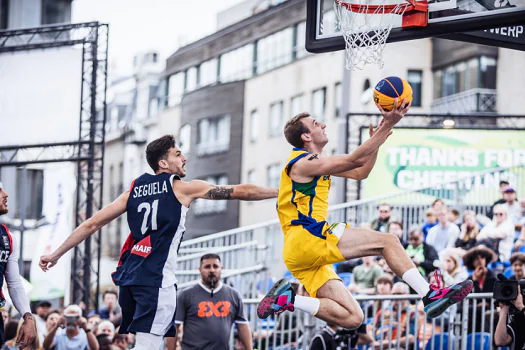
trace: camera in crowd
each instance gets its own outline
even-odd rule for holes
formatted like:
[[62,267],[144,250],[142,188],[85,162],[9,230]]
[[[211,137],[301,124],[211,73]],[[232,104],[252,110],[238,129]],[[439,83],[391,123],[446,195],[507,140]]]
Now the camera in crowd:
[[514,280],[510,280],[502,279],[498,275],[499,279],[494,284],[493,297],[496,301],[508,304],[516,299],[518,295],[518,286],[522,287],[521,288],[521,293],[525,298],[525,279],[519,280],[520,281]]
[[366,334],[366,325],[362,324],[359,328],[351,330],[342,328],[338,329],[334,336],[334,340],[337,345],[337,349],[348,350],[356,348],[358,340],[360,334]]

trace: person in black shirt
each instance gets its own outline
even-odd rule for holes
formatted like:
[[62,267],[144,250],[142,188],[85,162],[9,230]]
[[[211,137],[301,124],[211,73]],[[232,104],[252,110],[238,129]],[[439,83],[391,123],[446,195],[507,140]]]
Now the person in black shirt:
[[327,324],[323,329],[312,338],[309,347],[310,350],[335,350],[342,345],[344,349],[354,349],[358,345],[372,344],[372,339],[366,332],[366,325],[361,323],[361,326],[355,330],[347,330],[332,324]]
[[503,195],[506,189],[510,185],[508,181],[502,180],[501,180],[499,184],[499,189],[501,194],[501,198],[493,203],[492,207],[491,208],[487,213],[486,216],[490,218],[491,220],[493,217],[493,209],[495,205],[502,204],[506,203],[506,201],[503,197]]
[[525,349],[525,332],[522,331],[525,329],[525,306],[523,301],[523,297],[520,287],[519,289],[517,298],[513,301],[511,301],[512,305],[500,304],[500,310],[498,323],[494,335],[494,344],[499,347],[512,345],[512,348],[516,350],[521,350]]

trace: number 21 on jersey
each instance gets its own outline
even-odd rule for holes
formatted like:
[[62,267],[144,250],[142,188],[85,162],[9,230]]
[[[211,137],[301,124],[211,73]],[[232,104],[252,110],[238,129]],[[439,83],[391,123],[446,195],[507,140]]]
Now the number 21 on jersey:
[[144,215],[141,227],[142,236],[147,232],[148,228],[148,220],[151,212],[151,230],[153,231],[157,230],[157,216],[159,200],[157,199],[151,204],[147,202],[144,202],[139,205],[137,209],[139,213],[144,211]]

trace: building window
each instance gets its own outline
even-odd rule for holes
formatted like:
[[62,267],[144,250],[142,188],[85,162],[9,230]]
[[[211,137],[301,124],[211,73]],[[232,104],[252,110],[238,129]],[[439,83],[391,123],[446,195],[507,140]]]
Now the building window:
[[480,88],[492,89],[496,89],[496,59],[490,57],[482,56],[480,59]]
[[220,56],[220,81],[223,83],[241,80],[250,78],[253,73],[253,68],[254,44],[249,44],[226,53]]
[[291,101],[290,112],[290,117],[293,117],[302,112],[304,112],[304,107],[303,102],[304,96],[305,95],[302,94],[292,97]]
[[497,72],[496,59],[491,57],[481,56],[466,61],[462,61],[434,72],[434,98],[439,98],[466,91],[477,88],[496,89],[496,82]]
[[42,0],[42,23],[43,25],[47,24],[66,23],[71,21],[70,15],[71,13],[71,0]]
[[257,41],[257,56],[256,60],[257,64],[256,70],[257,74],[261,74],[270,70],[281,66],[291,62],[293,57],[294,33],[293,27],[290,27],[270,35]]
[[302,23],[298,23],[295,27],[295,38],[294,57],[295,59],[299,59],[305,57],[308,53],[305,48],[306,30],[306,22],[300,22]]
[[412,98],[412,106],[417,107],[421,107],[422,105],[422,78],[423,72],[420,70],[409,70],[408,73],[408,77],[407,82],[411,85],[413,93]]
[[185,125],[181,127],[179,134],[179,147],[182,153],[189,153],[191,145],[191,125],[189,124],[185,124]]
[[268,187],[273,188],[279,188],[280,183],[281,169],[282,171],[280,164],[274,164],[267,167],[267,179]]
[[[19,204],[15,211],[15,218],[20,218],[21,213],[20,208],[25,204],[25,219],[30,219],[37,220],[42,218],[43,200],[43,191],[44,171],[40,169],[26,169],[26,177],[27,181],[23,183],[23,169],[17,169],[17,176],[16,195],[17,203]],[[24,198],[22,198],[22,192],[25,192]]]
[[342,84],[340,83],[336,83],[334,87],[334,91],[335,111],[335,116],[336,118],[341,116],[342,114]]
[[[201,215],[214,214],[224,212],[227,210],[227,200],[217,200],[197,199],[193,206],[193,210],[196,215]],[[201,179],[213,185],[219,186],[223,186],[228,185],[228,180],[227,175],[211,175]]]
[[186,77],[186,87],[185,91],[188,92],[195,90],[197,88],[198,78],[198,71],[197,67],[192,67],[187,70]]
[[254,143],[255,142],[256,142],[259,130],[259,115],[257,110],[253,110],[251,113],[250,118],[250,142]]
[[252,169],[248,171],[247,178],[247,183],[252,184],[256,184],[256,176],[255,171],[256,170]]
[[283,103],[284,102],[281,101],[271,104],[270,109],[270,115],[269,122],[270,120],[269,131],[269,136],[280,136],[283,131],[285,122],[283,112]]
[[168,107],[172,107],[180,104],[182,97],[184,93],[185,79],[185,72],[180,72],[172,75],[168,78]]
[[230,137],[230,121],[231,119],[229,115],[222,115],[222,116],[207,118],[200,120],[198,124],[198,136],[197,153],[199,156],[224,152],[229,149]]
[[200,76],[199,83],[199,87],[202,87],[215,84],[217,82],[218,74],[218,60],[216,58],[203,62],[200,66],[200,71],[199,69]]
[[8,23],[8,6],[9,0],[0,0],[0,29],[7,29]]
[[326,97],[326,88],[322,88],[317,90],[313,91],[312,96],[312,109],[313,117],[317,120],[323,122],[325,117]]

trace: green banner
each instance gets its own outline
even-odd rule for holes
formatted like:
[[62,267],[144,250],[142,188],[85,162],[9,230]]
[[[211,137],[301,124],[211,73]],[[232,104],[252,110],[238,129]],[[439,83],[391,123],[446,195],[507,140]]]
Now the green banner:
[[[453,129],[417,129],[395,128],[393,133],[380,149],[375,167],[363,184],[362,198],[370,198],[408,189],[413,189],[430,186],[438,183],[455,181],[480,171],[501,167],[506,167],[525,164],[525,132],[517,130],[475,130]],[[481,178],[478,182],[495,191],[496,196],[499,179],[495,178],[488,183]],[[362,129],[363,142],[369,138],[367,129]]]

